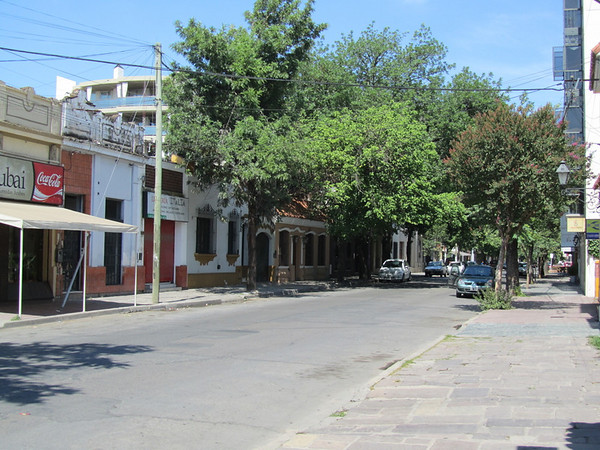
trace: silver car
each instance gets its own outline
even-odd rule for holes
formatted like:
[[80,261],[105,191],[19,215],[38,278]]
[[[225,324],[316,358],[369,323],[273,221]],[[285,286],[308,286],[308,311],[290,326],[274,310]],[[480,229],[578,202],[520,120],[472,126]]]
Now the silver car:
[[379,270],[379,281],[397,281],[401,282],[406,281],[410,281],[412,277],[411,271],[410,267],[406,261],[402,259],[387,259],[383,264]]

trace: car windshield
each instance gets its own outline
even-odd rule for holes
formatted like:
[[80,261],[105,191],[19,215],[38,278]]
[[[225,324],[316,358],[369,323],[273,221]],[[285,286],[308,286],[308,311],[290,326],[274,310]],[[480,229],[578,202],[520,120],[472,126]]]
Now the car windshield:
[[428,263],[429,266],[442,266],[442,263],[438,261],[433,261]]
[[493,277],[493,270],[491,267],[485,266],[468,266],[465,270],[463,274],[465,276],[491,277]]
[[401,262],[398,260],[388,260],[384,262],[383,267],[401,267]]

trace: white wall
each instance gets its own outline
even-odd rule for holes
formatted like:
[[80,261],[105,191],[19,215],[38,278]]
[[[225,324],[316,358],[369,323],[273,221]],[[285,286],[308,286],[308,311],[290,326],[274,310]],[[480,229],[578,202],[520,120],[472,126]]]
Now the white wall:
[[[592,204],[598,202],[598,192],[591,189],[596,179],[600,174],[600,94],[594,94],[589,88],[589,81],[586,81],[584,86],[585,106],[585,134],[584,138],[587,145],[587,155],[591,157],[591,172],[592,177],[588,182],[586,195],[594,195],[596,199],[591,199]],[[583,9],[584,59],[584,68],[583,72],[585,79],[589,78],[590,70],[590,57],[592,48],[600,42],[600,4],[593,0],[583,0]],[[582,284],[585,296],[595,296],[595,272],[594,259],[585,257],[586,263]],[[600,218],[600,213],[593,208],[586,208],[586,218],[591,219]],[[581,250],[587,256],[587,241],[582,240]]]
[[[141,186],[143,173],[143,166],[123,160],[101,155],[95,155],[92,166],[91,214],[100,217],[105,217],[105,198],[123,200],[123,222],[141,227]],[[123,234],[122,261],[123,266],[132,266],[136,254],[142,251],[143,243],[138,237],[138,248],[134,248],[137,240],[134,233]],[[104,233],[92,233],[90,252],[90,265],[96,267],[104,265]]]

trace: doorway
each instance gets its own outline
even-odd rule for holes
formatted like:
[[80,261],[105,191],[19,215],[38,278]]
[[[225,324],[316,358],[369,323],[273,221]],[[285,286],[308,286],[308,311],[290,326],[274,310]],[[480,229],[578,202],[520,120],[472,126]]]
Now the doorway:
[[269,236],[265,233],[258,233],[256,240],[256,247],[257,261],[256,274],[257,282],[265,282],[269,281]]

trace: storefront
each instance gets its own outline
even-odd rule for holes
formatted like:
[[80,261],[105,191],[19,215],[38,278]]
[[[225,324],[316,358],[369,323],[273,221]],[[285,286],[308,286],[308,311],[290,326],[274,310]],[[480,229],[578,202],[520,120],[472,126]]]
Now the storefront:
[[[20,202],[0,201],[0,227],[9,227],[8,234],[13,234],[13,245],[8,251],[9,259],[14,261],[10,268],[11,273],[7,275],[6,279],[11,281],[6,292],[17,291],[18,315],[21,316],[23,300],[30,299],[31,293],[38,293],[40,286],[48,281],[44,279],[46,274],[47,256],[43,245],[39,247],[39,240],[35,233],[41,233],[45,236],[49,236],[51,242],[55,230],[85,231],[83,261],[87,261],[87,245],[89,232],[94,231],[109,233],[137,233],[137,227],[85,214],[54,206]],[[86,282],[85,271],[87,264],[83,264],[83,295],[85,311],[85,286]],[[18,252],[13,251],[14,247],[18,247]],[[26,253],[26,249],[30,249],[32,253]],[[36,263],[38,259],[42,264]],[[34,260],[34,264],[29,263]]]

